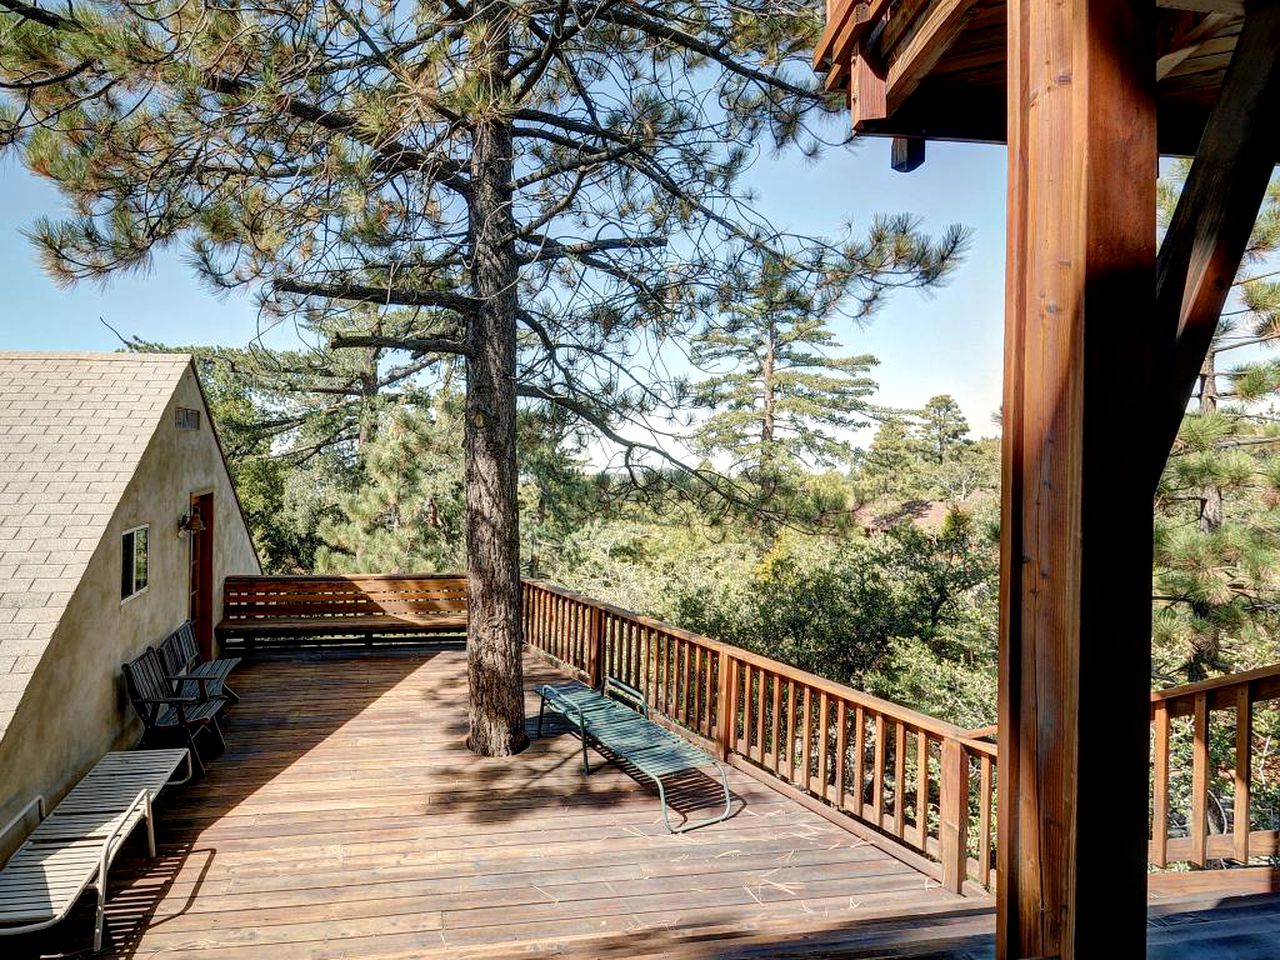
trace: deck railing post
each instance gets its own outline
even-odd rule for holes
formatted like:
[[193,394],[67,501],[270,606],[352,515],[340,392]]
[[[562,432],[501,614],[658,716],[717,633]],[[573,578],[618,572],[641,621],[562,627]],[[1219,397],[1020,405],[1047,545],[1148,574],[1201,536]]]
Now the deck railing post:
[[588,658],[588,671],[590,685],[594,688],[600,688],[604,680],[605,662],[606,620],[603,609],[594,604],[589,607],[590,613],[589,622],[590,628]]
[[717,691],[715,737],[721,760],[727,760],[730,752],[736,704],[731,703],[732,697],[731,675],[733,667],[733,660],[726,648],[721,647],[717,654]]
[[942,865],[942,886],[950,893],[962,893],[967,873],[967,842],[969,795],[969,765],[967,752],[961,742],[953,738],[942,740],[941,767],[939,842],[939,852]]

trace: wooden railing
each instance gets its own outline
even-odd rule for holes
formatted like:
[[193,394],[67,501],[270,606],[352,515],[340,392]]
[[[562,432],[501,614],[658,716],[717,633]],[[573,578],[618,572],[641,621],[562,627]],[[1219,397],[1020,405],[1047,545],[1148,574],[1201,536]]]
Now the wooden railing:
[[[894,841],[949,890],[994,889],[995,805],[997,786],[996,727],[970,731],[767,658],[539,581],[524,582],[525,640],[595,684],[605,671],[644,691],[655,716],[722,758],[857,833]],[[1280,831],[1251,828],[1257,746],[1253,721],[1256,704],[1280,699],[1279,665],[1152,693],[1153,760],[1150,862],[1160,868],[1172,862],[1206,863],[1280,855]],[[1171,814],[1174,757],[1190,757],[1191,784],[1188,810]],[[1212,752],[1213,732],[1225,732],[1233,753],[1229,764]],[[1220,794],[1230,797],[1216,823],[1226,829],[1215,833],[1209,810]],[[1186,830],[1170,831],[1185,811]]]
[[[1152,693],[1153,751],[1152,823],[1149,856],[1155,866],[1182,861],[1203,867],[1209,860],[1232,860],[1244,865],[1252,857],[1276,856],[1280,846],[1277,830],[1252,830],[1252,805],[1255,761],[1254,710],[1258,703],[1280,699],[1280,665],[1260,669]],[[1216,799],[1213,780],[1227,764],[1213,761],[1213,720],[1231,720],[1230,805],[1229,826],[1224,804],[1220,821],[1230,832],[1211,832],[1210,801]],[[1171,761],[1179,736],[1190,738],[1191,784],[1185,836],[1171,836]]]
[[524,640],[594,685],[606,672],[642,690],[655,717],[726,761],[866,838],[894,842],[897,852],[954,892],[994,889],[996,745],[961,728],[759,655],[544,583],[524,581]]

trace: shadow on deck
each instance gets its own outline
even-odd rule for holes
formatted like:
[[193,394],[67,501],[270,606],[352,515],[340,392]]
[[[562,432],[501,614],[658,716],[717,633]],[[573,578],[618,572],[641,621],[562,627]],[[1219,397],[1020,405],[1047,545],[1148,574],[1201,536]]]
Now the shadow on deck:
[[[301,654],[258,660],[236,674],[242,700],[227,723],[227,752],[212,763],[207,778],[167,796],[157,816],[160,857],[148,862],[136,838],[113,870],[106,955],[126,958],[191,957],[199,960],[452,957],[875,957],[992,958],[992,902],[950,895],[910,867],[741,773],[731,773],[735,816],[723,823],[677,837],[665,833],[655,791],[611,764],[583,777],[578,742],[555,726],[514,759],[482,759],[466,751],[466,657],[458,647],[417,651]],[[1170,888],[1152,916],[1152,957],[1275,957],[1280,911],[1273,896],[1239,898],[1207,912],[1202,887]],[[87,955],[92,926],[87,911],[41,937],[15,942],[18,957]],[[679,813],[694,817],[722,800],[712,781],[694,777],[673,795]],[[533,654],[526,661],[528,686],[561,676]],[[538,704],[529,696],[531,734]]]

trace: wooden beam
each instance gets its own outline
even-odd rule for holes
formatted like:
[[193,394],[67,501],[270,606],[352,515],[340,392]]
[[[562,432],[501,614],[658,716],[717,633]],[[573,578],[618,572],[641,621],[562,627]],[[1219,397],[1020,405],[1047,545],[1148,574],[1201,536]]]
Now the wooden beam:
[[972,18],[978,5],[977,0],[940,0],[931,6],[906,37],[901,40],[887,72],[887,92],[888,114],[892,114],[914,91],[956,41]]
[[901,173],[910,173],[917,169],[925,162],[926,154],[926,141],[919,138],[899,138],[892,139],[891,148],[891,168],[895,171]]
[[1174,16],[1183,22],[1174,24],[1168,32],[1163,31],[1158,39],[1159,47],[1156,73],[1157,81],[1162,80],[1235,19],[1232,15],[1217,13],[1198,15],[1191,13],[1182,13]]
[[856,128],[859,123],[867,120],[876,121],[887,116],[886,86],[883,72],[863,48],[860,48],[852,66],[852,76],[850,81],[852,125]]
[[1175,439],[1223,308],[1227,301],[1280,152],[1280,126],[1275,119],[1280,113],[1280,0],[1258,0],[1247,15],[1234,54],[1161,248],[1157,273],[1156,315],[1164,336],[1156,386],[1159,391],[1149,481],[1153,490]]
[[1245,11],[1245,5],[1244,0],[1156,0],[1156,6],[1162,9],[1179,10],[1206,13],[1223,13],[1241,17]]
[[813,68],[817,71],[846,60],[853,46],[871,27],[873,23],[883,12],[887,0],[874,0],[874,4],[855,0],[838,0],[830,10],[824,31],[815,47],[812,62]]
[[[1148,415],[1154,339],[1156,114],[1155,107],[1155,10],[1149,0],[1008,0],[1008,229],[1001,552],[997,958],[1059,957],[1063,960],[1143,956],[1145,947],[1148,794],[1152,498],[1143,466],[1132,453],[1132,423]],[[1121,407],[1135,419],[1114,417]]]

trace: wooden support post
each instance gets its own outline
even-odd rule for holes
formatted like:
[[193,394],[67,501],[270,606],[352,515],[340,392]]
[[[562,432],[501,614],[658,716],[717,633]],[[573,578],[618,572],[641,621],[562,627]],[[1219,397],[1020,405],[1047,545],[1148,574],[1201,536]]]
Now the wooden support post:
[[594,605],[590,607],[588,642],[589,670],[589,679],[592,687],[598,689],[602,686],[606,669],[605,661],[606,653],[606,638],[605,634],[606,618],[602,609]]
[[917,169],[925,162],[926,154],[926,141],[918,138],[912,138],[894,137],[891,143],[891,167],[895,172],[904,173],[910,173]]
[[1152,498],[1142,458],[1134,455],[1132,424],[1148,417],[1154,348],[1156,118],[1154,5],[1147,0],[1008,0],[1009,170],[1001,568],[997,958],[1141,957],[1145,952],[1152,535]]
[[942,742],[940,800],[939,848],[942,865],[942,886],[949,892],[961,894],[967,874],[967,845],[969,782],[969,768],[967,752],[959,741],[947,739]]
[[735,662],[723,646],[718,652],[717,673],[718,683],[716,709],[716,740],[721,761],[727,760],[730,753],[730,744],[735,732],[736,694],[736,681],[733,675]]

